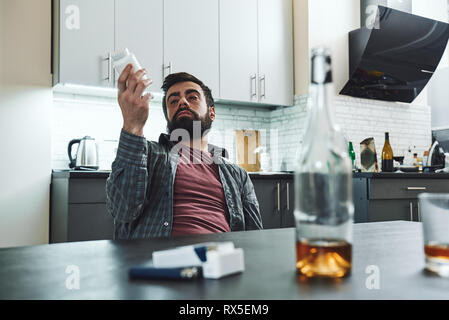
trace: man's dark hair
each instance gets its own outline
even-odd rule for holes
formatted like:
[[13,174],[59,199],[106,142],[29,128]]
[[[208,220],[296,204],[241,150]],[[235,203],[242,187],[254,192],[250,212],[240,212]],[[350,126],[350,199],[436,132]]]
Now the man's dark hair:
[[171,87],[175,84],[182,82],[186,82],[188,81],[193,82],[197,84],[202,88],[206,101],[207,107],[214,106],[214,100],[212,96],[211,90],[200,80],[194,76],[188,73],[184,72],[178,72],[180,73],[175,73],[168,75],[165,79],[161,88],[163,90],[164,94],[162,102],[162,108],[166,119],[169,120],[168,117],[166,103],[166,95],[170,87]]

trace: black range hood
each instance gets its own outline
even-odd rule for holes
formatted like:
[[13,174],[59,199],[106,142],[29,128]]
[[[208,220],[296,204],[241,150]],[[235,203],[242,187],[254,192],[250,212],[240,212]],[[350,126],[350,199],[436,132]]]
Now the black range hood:
[[355,97],[388,101],[412,102],[425,87],[436,69],[446,48],[449,36],[449,24],[378,5],[377,19],[378,23],[374,28],[363,27],[349,33],[349,70],[350,78],[339,94]]

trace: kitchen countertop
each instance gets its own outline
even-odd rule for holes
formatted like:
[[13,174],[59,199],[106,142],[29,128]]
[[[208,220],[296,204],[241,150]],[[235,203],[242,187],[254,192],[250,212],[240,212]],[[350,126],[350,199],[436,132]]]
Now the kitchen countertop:
[[[76,242],[0,249],[0,299],[157,299],[166,300],[185,299],[189,300],[224,299],[286,299],[437,299],[449,299],[449,281],[424,272],[424,256],[421,222],[387,222],[354,224],[352,270],[349,277],[336,281],[299,282],[295,274],[295,232],[294,228],[211,234],[146,240],[108,240]],[[244,250],[245,272],[218,280],[200,279],[192,281],[147,280],[129,280],[128,271],[131,266],[148,263],[153,251],[209,241],[233,241],[235,246]],[[66,269],[70,264],[79,267],[80,290],[67,290],[66,285],[68,275]]]
[[[449,179],[449,173],[418,173],[414,172],[404,173],[367,173],[357,172],[353,174],[353,178],[368,178],[381,179],[385,178],[414,179],[420,178],[435,179]],[[104,178],[106,179],[109,175],[111,171],[103,170],[90,171],[68,170],[53,170],[53,178]],[[285,171],[283,172],[250,172],[249,174],[252,179],[264,179],[268,178],[281,179],[293,179],[293,171]]]
[[[85,171],[79,170],[65,170],[55,169],[52,173],[54,178],[107,178],[111,172],[108,170]],[[249,174],[252,179],[261,179],[269,177],[278,179],[289,178],[293,178],[293,172],[289,171],[283,172],[250,172]]]
[[404,172],[400,173],[396,172],[391,173],[383,172],[378,173],[364,172],[357,172],[353,174],[353,178],[366,178],[381,179],[385,178],[389,179],[393,178],[406,179],[415,179],[419,178],[436,179],[449,179],[449,173],[428,173],[408,172]]

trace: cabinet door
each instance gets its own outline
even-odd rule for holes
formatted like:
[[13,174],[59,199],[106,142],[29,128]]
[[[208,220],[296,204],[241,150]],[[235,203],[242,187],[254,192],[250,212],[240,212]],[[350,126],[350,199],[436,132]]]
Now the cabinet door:
[[411,199],[409,200],[371,200],[369,203],[369,222],[390,221],[400,220],[409,221],[419,221],[419,214],[417,208],[417,200]]
[[99,240],[109,240],[113,239],[113,219],[107,210],[106,204],[70,204],[67,222],[67,242],[76,241]]
[[259,76],[258,81],[260,102],[269,104],[290,106],[293,105],[293,65],[292,0],[258,0],[259,23],[258,24],[259,50]]
[[283,200],[281,199],[282,206],[281,227],[286,228],[295,227],[294,212],[294,180],[283,180],[282,183],[282,192],[281,196]]
[[226,0],[220,2],[220,98],[226,100],[248,102],[258,102],[257,84],[258,64],[257,53],[258,47],[257,40],[257,0]]
[[108,53],[114,51],[114,2],[109,0],[61,0],[59,4],[60,29],[59,46],[59,82],[77,84],[97,86],[113,86],[112,77],[109,76],[109,68]]
[[[142,67],[147,69],[148,75],[154,82],[150,87],[150,91],[155,92],[161,92],[161,88],[163,81],[163,0],[131,0],[115,0],[115,4],[116,8],[115,13],[115,49],[118,50],[124,48],[128,48],[136,57]],[[116,74],[115,78],[117,82],[119,74]]]
[[252,181],[254,186],[255,192],[259,203],[259,207],[262,219],[264,229],[281,228],[281,215],[282,211],[281,196],[281,181],[279,181],[268,179],[253,179]]
[[205,83],[212,91],[213,96],[219,97],[219,37],[218,0],[164,0],[164,66],[166,69],[165,75],[178,72],[187,72],[193,75]]

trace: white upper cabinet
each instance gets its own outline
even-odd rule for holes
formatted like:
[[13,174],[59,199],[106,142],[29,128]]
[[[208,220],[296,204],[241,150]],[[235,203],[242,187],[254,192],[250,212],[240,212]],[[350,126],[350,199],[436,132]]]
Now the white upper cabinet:
[[258,53],[257,16],[257,0],[220,0],[220,99],[225,100],[248,102],[258,102],[257,78],[258,74],[258,61],[257,57]]
[[114,2],[109,0],[60,0],[60,2],[55,1],[56,19],[59,23],[59,26],[55,26],[57,32],[54,37],[58,52],[57,56],[59,60],[54,61],[54,83],[67,83],[100,86],[113,86],[113,79],[110,75],[109,61],[107,60],[108,54],[114,47]]
[[68,83],[107,87],[115,87],[118,76],[112,68],[112,64],[108,58],[112,52],[126,47],[135,54],[141,65],[148,70],[149,77],[154,81],[149,90],[160,93],[164,77],[170,73],[187,72],[202,80],[212,91],[214,99],[248,103],[260,103],[272,106],[287,106],[293,104],[293,48],[292,25],[292,0],[112,0],[53,0],[55,25],[53,37],[54,45],[53,65],[54,83]]
[[260,102],[263,103],[288,106],[293,104],[294,88],[293,51],[292,0],[259,0],[258,10],[259,16],[259,74]]
[[[119,50],[123,48],[128,48],[136,57],[142,67],[147,69],[148,75],[154,82],[150,87],[150,91],[155,92],[160,92],[163,81],[163,70],[162,66],[163,56],[163,35],[162,31],[163,25],[163,0],[115,0],[115,49]],[[115,78],[117,82],[118,76],[116,72]]]
[[220,0],[220,77],[221,99],[226,100],[246,102],[256,102],[273,105],[289,106],[293,104],[293,47],[292,24],[292,0]]
[[212,91],[214,98],[219,96],[219,41],[218,0],[164,0],[164,62],[165,74],[180,72],[188,72],[203,81]]

